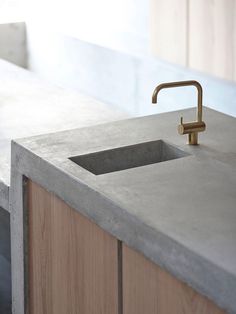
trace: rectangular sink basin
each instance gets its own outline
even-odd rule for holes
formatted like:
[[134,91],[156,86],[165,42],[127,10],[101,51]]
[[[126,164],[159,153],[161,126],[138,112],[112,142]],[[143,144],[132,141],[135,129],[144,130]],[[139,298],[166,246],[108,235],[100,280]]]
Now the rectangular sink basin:
[[184,157],[189,155],[189,154],[161,140],[156,141],[146,142],[134,145],[121,147],[113,149],[96,152],[88,154],[71,157],[69,159],[90,172],[96,175],[99,175],[112,172],[153,164]]

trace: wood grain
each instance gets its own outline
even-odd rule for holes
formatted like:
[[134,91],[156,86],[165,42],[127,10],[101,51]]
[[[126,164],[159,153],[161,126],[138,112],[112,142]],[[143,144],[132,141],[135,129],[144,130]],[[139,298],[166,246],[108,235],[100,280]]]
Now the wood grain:
[[236,16],[235,9],[236,9],[235,0],[189,0],[189,66],[195,69],[229,80],[233,80],[234,76],[234,61],[235,31],[234,20]]
[[158,57],[171,62],[183,65],[186,65],[187,59],[187,0],[180,0],[176,1],[170,0],[151,0],[150,5],[150,31],[151,51],[154,56]]
[[147,259],[142,255],[123,244],[123,314],[189,314],[226,314],[223,310],[219,309],[216,305],[205,297],[200,295],[191,288],[174,277]]
[[29,250],[29,269],[28,273],[29,279],[29,314],[118,314],[118,259],[117,240],[108,234],[96,225],[67,205],[56,196],[48,192],[33,182],[28,181],[29,236],[28,244]]

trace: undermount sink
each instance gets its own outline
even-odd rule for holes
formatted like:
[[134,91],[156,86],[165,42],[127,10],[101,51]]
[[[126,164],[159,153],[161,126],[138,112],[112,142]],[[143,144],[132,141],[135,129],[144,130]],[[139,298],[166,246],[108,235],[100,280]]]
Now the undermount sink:
[[99,175],[112,172],[119,171],[132,168],[144,166],[151,164],[163,162],[175,159],[184,157],[189,155],[189,154],[172,145],[161,140],[146,142],[129,146],[126,146],[113,149],[96,152],[88,154],[71,157],[69,159],[85,169],[96,175]]

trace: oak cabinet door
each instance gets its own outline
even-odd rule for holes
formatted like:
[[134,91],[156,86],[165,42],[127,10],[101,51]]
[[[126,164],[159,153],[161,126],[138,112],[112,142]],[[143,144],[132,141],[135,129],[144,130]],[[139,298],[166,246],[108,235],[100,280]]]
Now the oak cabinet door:
[[28,181],[28,188],[28,281],[29,294],[28,307],[28,314],[118,314],[118,259],[117,240],[99,227],[70,207],[57,197],[31,181]]
[[122,254],[123,258],[123,314],[170,314],[168,313],[181,314],[187,313],[190,314],[224,314],[225,312],[219,308],[209,300],[196,292],[191,288],[174,277],[147,259],[139,253],[123,244],[123,250]]

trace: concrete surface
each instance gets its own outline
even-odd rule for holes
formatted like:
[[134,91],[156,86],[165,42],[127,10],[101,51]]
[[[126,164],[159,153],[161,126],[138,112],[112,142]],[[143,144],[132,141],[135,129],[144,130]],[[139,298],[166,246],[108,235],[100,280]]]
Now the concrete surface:
[[[236,128],[235,119],[204,107],[203,118],[207,127],[206,132],[201,133],[199,137],[200,146],[191,146],[186,144],[187,136],[180,136],[176,129],[181,115],[185,121],[191,121],[195,116],[195,110],[187,110],[116,122],[93,127],[62,132],[19,140],[12,143],[11,214],[13,272],[13,313],[24,314],[24,287],[24,243],[23,231],[27,226],[27,220],[23,220],[28,210],[24,206],[22,177],[26,176],[57,195],[70,205],[116,237],[142,253],[147,257],[209,298],[230,313],[236,313],[236,156]],[[69,157],[98,152],[160,139],[173,144],[190,155],[182,158],[135,168],[99,175],[95,175],[74,163]]]
[[162,162],[174,159],[183,157],[188,156],[188,154],[174,146],[167,143],[161,140],[151,141],[143,143],[112,149],[76,156],[72,156],[70,159],[77,164],[82,167],[94,174],[99,175],[112,172],[124,170],[132,168],[139,167]]
[[57,87],[37,78],[35,74],[4,61],[0,60],[0,143],[0,204],[3,208],[8,209],[8,199],[10,180],[10,140],[16,138],[30,136],[92,125],[120,119],[124,118],[128,116],[124,111],[112,108],[105,104],[83,95],[79,93]]
[[26,26],[24,22],[15,22],[13,23],[0,23],[0,58],[4,59],[17,65],[23,67],[27,67],[27,59],[26,36]]

